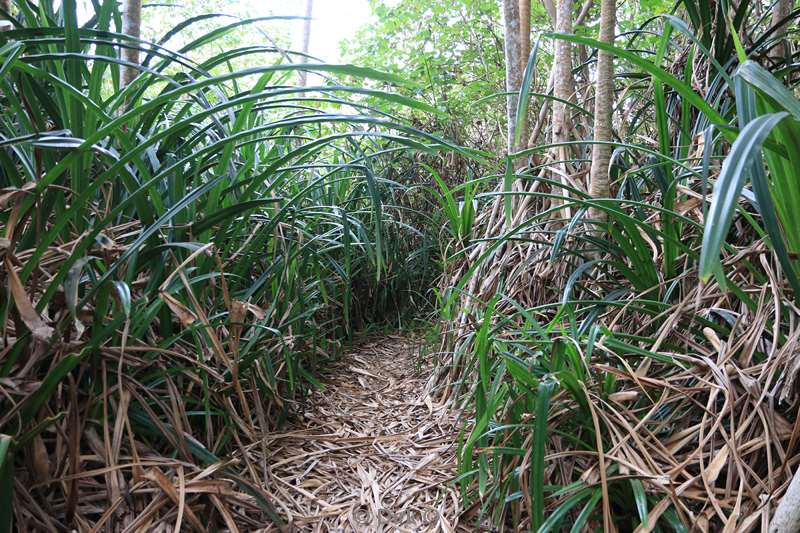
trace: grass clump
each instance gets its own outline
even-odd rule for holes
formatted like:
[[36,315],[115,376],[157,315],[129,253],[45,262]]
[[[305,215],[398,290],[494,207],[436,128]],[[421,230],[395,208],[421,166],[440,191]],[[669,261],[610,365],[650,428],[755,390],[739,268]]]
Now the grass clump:
[[[442,370],[436,384],[466,412],[459,448],[459,484],[475,518],[504,530],[553,531],[688,531],[746,531],[768,521],[797,462],[792,459],[796,405],[796,239],[797,187],[794,142],[797,133],[796,64],[775,68],[770,51],[777,44],[772,27],[754,1],[732,6],[728,25],[707,20],[708,5],[686,1],[672,14],[653,18],[610,45],[582,35],[544,34],[544,38],[614,53],[617,63],[615,122],[618,133],[610,169],[614,198],[593,198],[586,194],[591,131],[564,144],[535,146],[508,155],[486,179],[472,181],[482,187],[469,238],[450,258],[450,274],[441,283]],[[591,99],[580,100],[584,88],[579,81],[573,119],[591,113]],[[535,47],[520,94],[528,94],[537,78]],[[590,218],[591,211],[605,213],[602,221]],[[576,78],[588,66],[575,66]]]
[[[268,452],[258,438],[276,427],[315,381],[314,372],[365,321],[392,320],[412,302],[423,306],[430,270],[426,256],[434,241],[407,222],[416,208],[395,166],[398,150],[430,150],[441,142],[363,104],[361,96],[427,110],[425,105],[390,92],[398,77],[350,65],[310,64],[274,47],[233,48],[198,63],[188,58],[194,48],[214,43],[240,22],[196,38],[178,52],[119,34],[120,9],[114,1],[98,2],[88,21],[79,23],[75,0],[56,2],[17,3],[15,28],[0,34],[0,125],[4,279],[2,356],[0,370],[3,387],[0,458],[0,514],[3,530],[59,529],[62,522],[110,531],[117,522],[147,528],[177,519],[206,527],[254,527],[281,520],[264,487],[268,476]],[[130,85],[121,86],[122,48],[140,48],[143,61]],[[311,88],[291,85],[299,69],[323,73],[329,80]],[[180,504],[150,497],[148,493],[180,479]],[[343,77],[374,81],[389,90],[339,84]],[[229,67],[235,58],[259,65],[241,71]]]

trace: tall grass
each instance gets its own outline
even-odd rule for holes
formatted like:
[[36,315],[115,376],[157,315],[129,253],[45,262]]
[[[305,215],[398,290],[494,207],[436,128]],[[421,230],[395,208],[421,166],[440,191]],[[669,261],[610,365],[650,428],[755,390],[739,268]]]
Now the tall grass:
[[[505,530],[556,531],[610,530],[641,531],[734,530],[743,530],[768,518],[790,461],[778,458],[793,442],[790,433],[752,422],[763,398],[772,395],[781,398],[766,409],[775,420],[793,420],[795,366],[792,357],[797,314],[792,301],[797,289],[796,181],[797,101],[784,84],[796,79],[794,66],[782,66],[783,81],[770,74],[768,51],[775,43],[769,24],[754,2],[741,2],[727,14],[724,2],[683,2],[673,14],[656,18],[610,45],[583,36],[552,34],[544,36],[614,53],[617,59],[620,102],[615,112],[623,137],[614,143],[611,172],[617,193],[615,198],[588,198],[579,180],[561,196],[561,185],[546,179],[549,161],[507,176],[512,160],[545,152],[553,147],[540,145],[514,155],[492,177],[496,189],[480,193],[471,238],[451,259],[451,273],[442,286],[443,349],[452,351],[438,385],[465,408],[465,424],[459,444],[459,484],[478,517]],[[582,176],[592,138],[569,142],[571,177]],[[599,227],[585,216],[590,207],[607,212],[607,221]],[[534,77],[535,57],[529,62],[526,83]]]
[[[314,380],[315,369],[364,321],[392,319],[410,302],[422,304],[434,239],[412,226],[419,203],[398,175],[395,155],[402,150],[433,150],[442,142],[359,103],[363,95],[433,112],[425,105],[380,89],[340,85],[337,79],[344,76],[389,88],[402,79],[352,65],[292,63],[293,54],[269,47],[231,48],[199,64],[189,59],[192,52],[253,21],[241,21],[203,35],[177,52],[119,34],[118,2],[102,0],[88,22],[79,25],[75,0],[15,3],[14,29],[0,34],[0,179],[2,194],[4,284],[0,313],[2,317],[0,452],[0,529],[32,529],[150,527],[163,520],[187,520],[211,527],[282,522],[263,487],[269,476],[268,454],[258,439],[285,417]],[[140,48],[144,59],[134,82],[120,87],[121,48]],[[293,87],[294,74],[302,69],[326,74],[330,81],[314,87]],[[259,66],[235,71],[229,65],[239,57]],[[173,502],[172,482],[185,490]],[[180,34],[192,20],[172,30]]]

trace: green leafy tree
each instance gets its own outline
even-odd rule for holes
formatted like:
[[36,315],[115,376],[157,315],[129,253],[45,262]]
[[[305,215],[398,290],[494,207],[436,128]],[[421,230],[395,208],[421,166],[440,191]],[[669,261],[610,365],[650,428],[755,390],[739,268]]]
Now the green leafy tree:
[[435,0],[424,2],[417,0],[401,0],[395,3],[384,0],[370,0],[375,21],[360,29],[354,37],[343,44],[343,51],[347,60],[355,64],[369,64],[376,68],[401,75],[413,84],[415,94],[446,113],[447,119],[434,125],[460,141],[467,139],[503,147],[505,124],[503,32],[499,1],[493,0]]
[[[143,39],[159,43],[174,50],[187,49],[187,55],[195,61],[202,63],[228,50],[250,47],[263,47],[264,54],[248,54],[234,59],[230,64],[235,68],[247,68],[275,62],[276,58],[272,50],[290,51],[292,34],[301,13],[249,2],[225,0],[182,0],[177,4],[158,3],[142,6],[141,35]],[[265,19],[253,24],[236,24],[243,21],[258,18]],[[199,39],[208,39],[199,46],[190,46]],[[179,22],[184,25],[179,32],[174,32]],[[213,32],[218,32],[213,39],[205,38]],[[220,69],[228,70],[224,65]]]

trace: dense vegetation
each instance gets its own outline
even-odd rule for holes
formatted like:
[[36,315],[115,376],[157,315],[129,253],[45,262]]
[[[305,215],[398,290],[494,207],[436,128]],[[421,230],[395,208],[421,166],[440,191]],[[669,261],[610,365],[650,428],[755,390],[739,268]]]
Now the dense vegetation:
[[[500,2],[491,0],[371,2],[376,16],[344,49],[355,65],[325,64],[284,49],[282,37],[255,45],[240,41],[241,29],[282,22],[198,16],[169,28],[157,43],[122,34],[122,14],[115,0],[96,1],[87,15],[71,0],[18,1],[0,13],[14,24],[0,35],[0,205],[4,233],[0,357],[0,530],[131,530],[161,521],[195,527],[251,530],[284,521],[269,496],[269,457],[262,436],[277,429],[316,382],[316,373],[357,332],[428,319],[437,394],[464,411],[457,476],[468,521],[507,530],[749,531],[768,524],[797,467],[798,292],[800,284],[800,112],[796,10],[792,3],[751,0],[622,3],[618,8],[613,43],[596,38],[600,5],[545,2],[526,13],[533,37],[532,49],[504,41]],[[609,146],[610,195],[590,195],[594,146]],[[600,52],[613,59],[611,109],[594,109]],[[518,46],[520,80],[508,85],[509,46]],[[610,115],[612,138],[598,136],[595,118],[600,112]],[[298,71],[321,73],[317,86],[297,85]],[[169,492],[174,482],[192,488],[180,503]],[[125,50],[141,50],[140,61],[132,64]]]
[[[253,525],[276,516],[260,487],[258,450],[246,449],[281,420],[314,379],[315,370],[355,328],[396,317],[409,305],[425,309],[427,296],[418,289],[430,284],[437,270],[428,256],[435,243],[411,225],[422,202],[403,182],[397,152],[409,148],[424,151],[439,141],[349,99],[360,94],[426,110],[426,105],[380,91],[338,84],[337,75],[396,82],[395,77],[365,68],[314,64],[314,70],[331,76],[323,86],[300,88],[290,84],[303,63],[270,46],[232,48],[199,64],[188,57],[194,49],[213,44],[247,20],[196,37],[177,52],[147,44],[115,32],[120,15],[115,1],[103,2],[89,22],[79,25],[75,1],[20,4],[15,28],[2,34],[2,152],[0,156],[4,206],[3,393],[0,514],[5,529],[13,516],[18,530],[59,529],[62,522],[112,529],[121,518],[111,511],[135,484],[146,483],[140,462],[180,470],[189,480],[211,464],[215,472],[205,478],[231,493],[214,500],[215,514]],[[143,49],[140,74],[127,86],[120,85],[124,46]],[[230,71],[227,65],[243,56],[262,66]],[[256,497],[242,509],[228,511],[239,493]],[[97,507],[90,502],[101,495],[105,504]]]

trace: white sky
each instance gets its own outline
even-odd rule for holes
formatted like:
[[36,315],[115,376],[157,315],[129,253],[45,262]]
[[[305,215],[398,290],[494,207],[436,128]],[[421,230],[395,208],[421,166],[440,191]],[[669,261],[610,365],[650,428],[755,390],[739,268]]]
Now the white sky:
[[[344,39],[352,37],[358,29],[369,21],[371,17],[371,11],[367,0],[314,0],[313,6],[309,49],[309,53],[328,62],[336,62],[340,61],[339,50],[339,43]],[[286,14],[304,16],[306,0],[278,0],[266,3],[274,14]],[[295,49],[300,50],[303,21],[299,20],[294,25],[294,35],[293,40]]]

